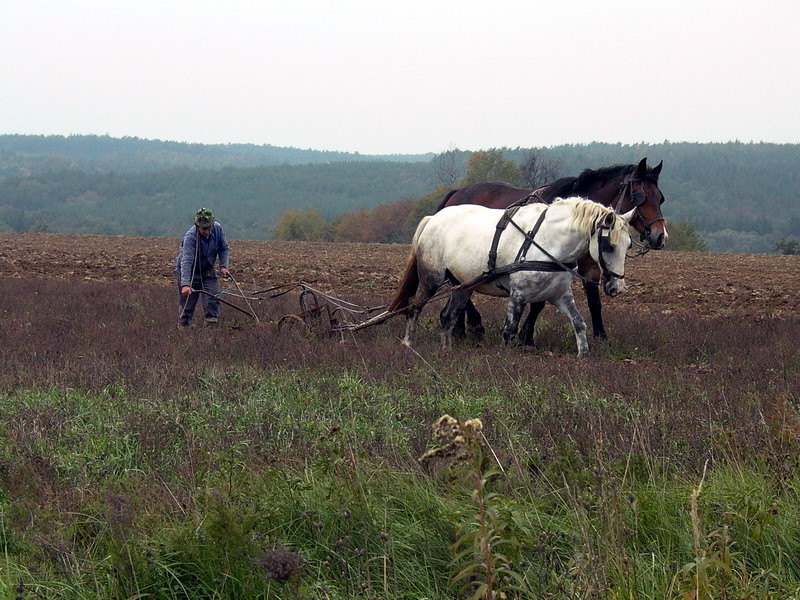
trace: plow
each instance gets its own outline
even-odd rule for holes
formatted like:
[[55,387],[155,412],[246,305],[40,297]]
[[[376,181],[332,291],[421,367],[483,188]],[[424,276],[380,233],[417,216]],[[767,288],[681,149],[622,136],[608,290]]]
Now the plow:
[[[254,304],[276,299],[293,292],[298,293],[299,312],[283,314],[277,321],[272,320],[280,332],[301,329],[309,334],[322,338],[349,332],[355,332],[384,323],[406,312],[406,307],[392,311],[386,311],[387,305],[371,307],[357,304],[334,296],[322,291],[306,282],[301,281],[277,285],[263,290],[243,290],[234,277],[229,275],[234,285],[231,289],[222,290],[218,295],[201,289],[193,289],[192,292],[215,297],[223,304],[253,319],[256,324],[262,324],[262,320],[253,308]],[[491,276],[485,275],[457,286],[446,285],[427,301],[429,302],[448,296],[456,289],[475,287],[507,272],[504,268]]]
[[403,311],[385,312],[386,305],[374,307],[364,306],[333,296],[303,281],[282,284],[261,290],[243,290],[232,274],[233,287],[214,294],[202,289],[193,289],[192,292],[216,297],[219,302],[253,319],[256,324],[263,323],[254,309],[254,305],[281,297],[293,292],[298,294],[299,312],[282,315],[277,321],[272,321],[281,332],[300,328],[318,337],[329,337],[337,333],[362,329],[383,322]]

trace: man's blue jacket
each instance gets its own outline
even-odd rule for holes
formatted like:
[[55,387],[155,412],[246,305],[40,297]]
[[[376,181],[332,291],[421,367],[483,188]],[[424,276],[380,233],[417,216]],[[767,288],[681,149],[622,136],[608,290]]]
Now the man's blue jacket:
[[[222,226],[215,221],[211,232],[205,242],[198,240],[201,236],[196,227],[192,226],[186,233],[181,243],[181,247],[176,262],[176,268],[180,278],[180,286],[191,286],[192,276],[205,278],[216,277],[214,266],[219,258],[220,268],[229,269],[229,249]],[[205,256],[197,256],[199,249],[205,245]]]

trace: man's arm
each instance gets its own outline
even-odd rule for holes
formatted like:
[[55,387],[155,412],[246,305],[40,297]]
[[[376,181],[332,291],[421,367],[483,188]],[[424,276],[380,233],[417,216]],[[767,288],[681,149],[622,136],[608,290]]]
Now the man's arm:
[[192,273],[194,266],[197,247],[196,242],[196,237],[193,229],[190,229],[184,237],[182,245],[180,262],[181,264],[181,287],[191,286]]

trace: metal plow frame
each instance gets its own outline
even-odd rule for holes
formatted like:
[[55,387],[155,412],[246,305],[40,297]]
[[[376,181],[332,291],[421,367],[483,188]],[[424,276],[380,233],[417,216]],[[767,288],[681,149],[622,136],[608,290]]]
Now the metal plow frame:
[[[279,331],[288,331],[301,326],[307,335],[314,335],[318,337],[329,337],[338,332],[357,330],[368,323],[372,324],[376,317],[364,322],[363,318],[385,309],[385,305],[377,307],[365,307],[333,296],[315,288],[303,281],[275,286],[266,290],[252,291],[243,291],[236,280],[232,278],[238,291],[225,290],[215,295],[203,290],[194,289],[193,292],[214,296],[222,303],[253,318],[257,323],[261,323],[252,306],[251,301],[260,301],[273,299],[299,289],[300,312],[283,315],[276,324]],[[247,306],[247,310],[226,299],[222,296],[231,296],[243,299]],[[379,317],[388,314],[384,311]]]

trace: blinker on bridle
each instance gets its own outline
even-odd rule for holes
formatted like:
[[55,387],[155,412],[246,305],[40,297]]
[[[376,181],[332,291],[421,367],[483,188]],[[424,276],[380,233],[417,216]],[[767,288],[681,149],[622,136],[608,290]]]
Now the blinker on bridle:
[[[601,269],[603,281],[608,281],[613,277],[620,279],[624,279],[624,275],[620,275],[612,271],[608,266],[604,258],[604,253],[613,253],[614,249],[614,245],[611,241],[611,231],[613,227],[613,222],[608,226],[603,219],[603,222],[598,222],[592,230],[592,236],[596,231],[598,240],[598,262]],[[613,216],[616,220],[617,215]]]
[[598,235],[598,248],[601,253],[606,252],[610,253],[614,251],[614,247],[610,239],[610,234],[611,228],[607,227],[600,227]]

